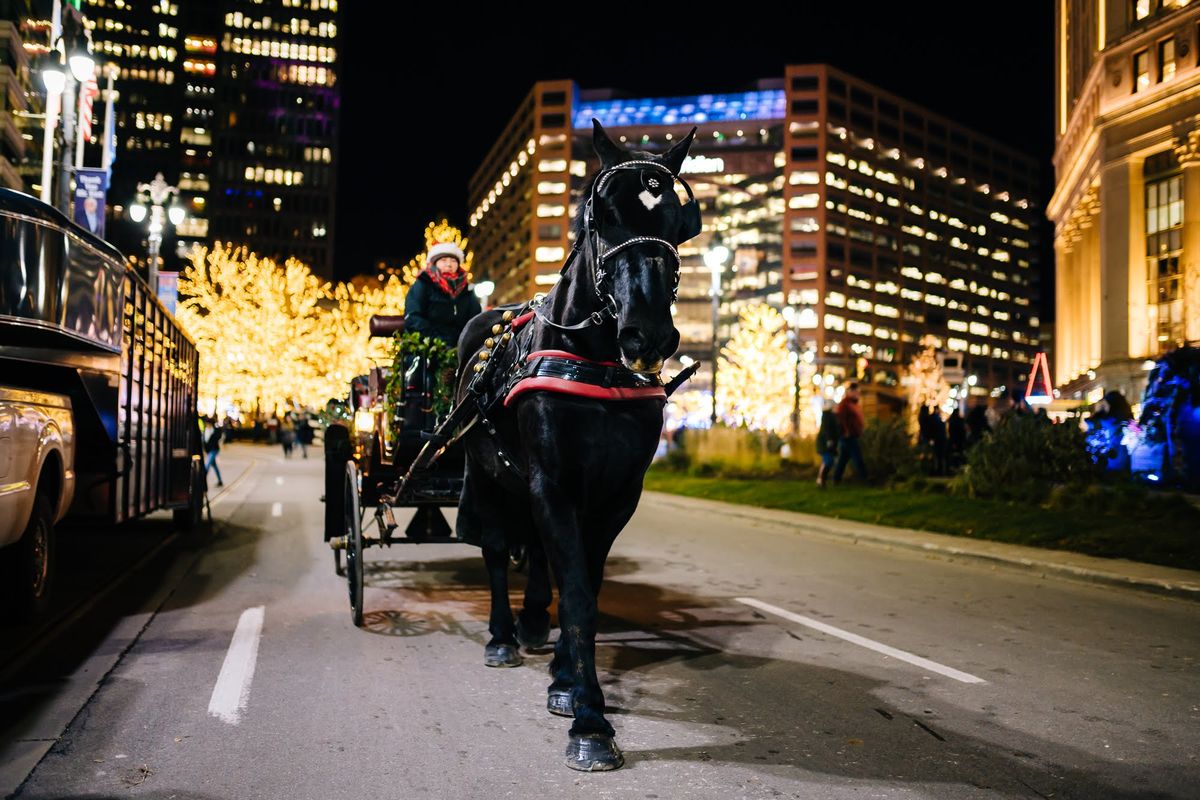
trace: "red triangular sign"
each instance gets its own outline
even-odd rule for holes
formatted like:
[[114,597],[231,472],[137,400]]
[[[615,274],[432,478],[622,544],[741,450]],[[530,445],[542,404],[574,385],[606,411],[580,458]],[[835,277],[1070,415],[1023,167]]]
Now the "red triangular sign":
[[1047,357],[1044,352],[1037,352],[1029,377],[1025,393],[1026,402],[1031,405],[1048,404],[1053,400],[1053,386],[1049,370]]

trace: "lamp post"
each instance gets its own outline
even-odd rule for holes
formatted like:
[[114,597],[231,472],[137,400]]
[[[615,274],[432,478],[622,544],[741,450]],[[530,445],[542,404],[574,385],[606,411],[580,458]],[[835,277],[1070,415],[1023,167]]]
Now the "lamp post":
[[[62,117],[62,145],[61,168],[58,196],[58,207],[65,213],[69,213],[72,144],[77,140],[74,82],[81,83],[94,75],[95,63],[91,53],[91,44],[80,12],[73,7],[67,8],[65,15],[60,0],[53,0],[51,23],[50,51],[41,69],[43,83],[47,91],[45,123],[43,137],[43,153],[41,199],[49,204],[53,193],[51,189],[51,167],[53,160],[53,146],[60,113]],[[64,56],[69,69],[65,69],[63,63]]]
[[705,265],[709,268],[711,277],[712,321],[711,389],[712,395],[711,425],[715,427],[717,420],[717,380],[719,349],[718,330],[723,268],[731,253],[723,243],[721,236],[718,232],[713,238],[703,257]]
[[158,262],[164,228],[166,220],[177,226],[184,222],[185,214],[183,207],[173,204],[168,209],[164,209],[164,205],[172,195],[178,195],[178,188],[168,184],[160,171],[152,182],[138,184],[138,193],[145,193],[149,200],[149,207],[141,196],[129,209],[130,215],[134,222],[141,223],[149,213],[148,233],[149,254],[148,279],[152,292],[157,296],[158,288]]

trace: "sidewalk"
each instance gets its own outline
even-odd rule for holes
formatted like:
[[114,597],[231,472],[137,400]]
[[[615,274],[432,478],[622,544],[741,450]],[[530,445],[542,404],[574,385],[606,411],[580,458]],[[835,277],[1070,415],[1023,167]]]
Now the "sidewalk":
[[807,534],[894,547],[936,554],[949,558],[962,558],[1003,565],[1038,573],[1045,577],[1055,577],[1119,587],[1200,602],[1200,572],[1118,559],[1100,558],[1064,551],[1044,549],[880,525],[796,512],[761,508],[657,492],[646,492],[657,502],[678,508],[701,506],[712,513],[775,524]]

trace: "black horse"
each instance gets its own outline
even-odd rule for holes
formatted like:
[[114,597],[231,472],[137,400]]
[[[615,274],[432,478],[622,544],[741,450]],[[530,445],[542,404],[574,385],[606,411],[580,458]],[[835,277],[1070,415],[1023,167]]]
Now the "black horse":
[[[575,246],[553,290],[512,323],[513,311],[493,310],[471,320],[458,343],[461,370],[457,402],[467,402],[474,370],[502,340],[508,346],[489,368],[507,393],[503,375],[513,375],[539,353],[569,353],[577,361],[561,362],[609,371],[605,382],[581,385],[582,394],[536,389],[499,403],[466,433],[466,479],[459,507],[458,536],[482,544],[491,586],[492,602],[486,664],[518,665],[517,643],[544,643],[549,629],[547,555],[558,587],[560,635],[554,649],[547,706],[552,713],[574,717],[567,749],[567,766],[587,771],[617,769],[623,764],[596,674],[597,599],[609,550],[639,504],[644,478],[661,434],[665,397],[657,373],[680,341],[671,316],[680,274],[677,245],[700,233],[700,213],[679,173],[696,130],[661,156],[623,150],[594,122],[594,146],[602,165],[586,188],[573,226]],[[507,572],[509,546],[528,544],[531,575],[523,609],[515,622],[508,599]],[[688,192],[689,200],[681,203],[674,187],[678,180]],[[610,378],[619,385],[623,376],[628,390],[605,389]]]

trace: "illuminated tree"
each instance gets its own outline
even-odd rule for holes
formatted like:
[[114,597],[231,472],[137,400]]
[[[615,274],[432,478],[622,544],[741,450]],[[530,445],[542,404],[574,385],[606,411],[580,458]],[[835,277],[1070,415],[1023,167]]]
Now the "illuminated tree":
[[200,395],[210,402],[224,401],[244,409],[272,413],[290,401],[311,402],[316,395],[321,340],[319,306],[328,289],[303,263],[290,258],[282,267],[269,259],[262,259],[242,248],[234,249],[218,244],[210,252],[197,248],[180,278],[181,297],[176,316],[185,331],[195,340],[201,356]]
[[388,270],[391,274],[399,276],[404,286],[409,286],[415,281],[418,274],[426,267],[425,260],[425,255],[434,244],[441,242],[451,242],[457,245],[464,251],[465,259],[463,269],[470,275],[473,262],[473,255],[468,248],[469,239],[465,237],[460,229],[450,224],[445,218],[438,222],[429,222],[424,232],[425,248],[411,259],[406,265],[398,270]]
[[783,434],[790,430],[795,388],[795,360],[787,345],[785,320],[778,310],[764,304],[747,307],[741,314],[737,333],[722,349],[718,365],[717,404],[727,418],[732,418],[736,424]]
[[370,337],[369,320],[374,315],[398,315],[403,313],[405,288],[398,276],[390,276],[381,288],[369,287],[359,288],[349,283],[337,283],[329,292],[321,318],[321,347],[315,351],[314,367],[321,383],[319,393],[325,399],[345,394],[351,378],[365,373],[375,364],[385,363],[390,359],[387,339]]
[[[390,361],[389,340],[369,338],[369,320],[374,314],[402,315],[406,289],[424,267],[424,251],[380,286],[324,283],[306,265],[292,258],[281,265],[242,249],[217,244],[211,251],[196,249],[181,276],[177,320],[196,342],[201,356],[200,396],[205,409],[234,405],[246,412],[274,413],[294,405],[322,407],[329,398],[346,395],[351,378]],[[468,272],[473,260],[461,231],[444,220],[430,223],[425,230],[426,249],[438,242],[453,242],[463,249]]]
[[949,399],[951,387],[944,377],[941,364],[938,359],[938,339],[930,335],[925,335],[919,342],[922,349],[912,358],[908,371],[909,398],[914,417],[922,406],[932,409],[943,405]]

